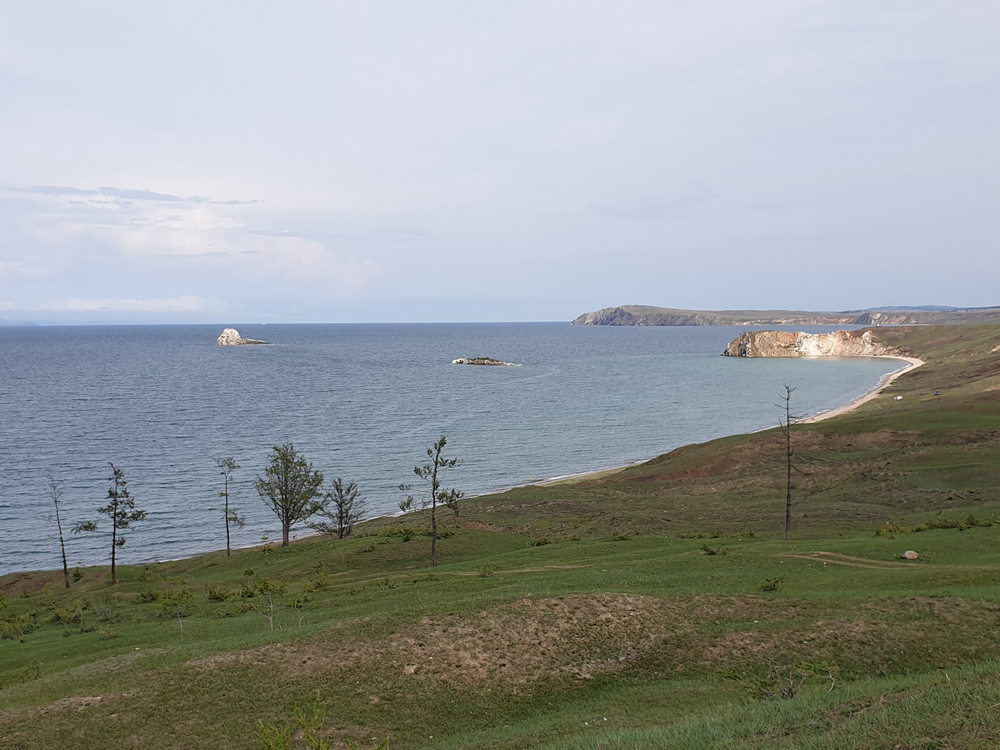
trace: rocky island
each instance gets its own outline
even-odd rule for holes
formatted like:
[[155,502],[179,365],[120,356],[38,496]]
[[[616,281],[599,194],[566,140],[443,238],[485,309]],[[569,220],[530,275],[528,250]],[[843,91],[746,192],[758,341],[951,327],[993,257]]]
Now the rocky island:
[[467,365],[503,366],[510,367],[517,367],[522,365],[502,361],[487,357],[476,357],[474,358],[461,358],[453,360],[452,364]]
[[218,338],[218,345],[223,346],[254,345],[270,345],[270,342],[258,340],[242,338],[237,330],[232,328],[226,328]]

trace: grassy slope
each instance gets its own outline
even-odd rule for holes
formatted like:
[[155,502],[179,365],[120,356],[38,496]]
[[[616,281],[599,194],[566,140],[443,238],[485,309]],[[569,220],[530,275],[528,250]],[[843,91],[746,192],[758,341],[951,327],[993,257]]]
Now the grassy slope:
[[[782,542],[783,496],[781,446],[769,431],[687,447],[612,475],[469,500],[439,549],[442,565],[431,572],[427,537],[404,541],[398,528],[422,524],[415,518],[370,523],[367,536],[340,542],[312,538],[266,556],[257,549],[124,570],[117,590],[106,586],[106,570],[92,568],[67,596],[54,573],[17,574],[0,579],[11,598],[0,619],[34,615],[38,626],[20,640],[0,640],[0,748],[117,747],[256,748],[255,721],[282,724],[319,692],[331,741],[368,745],[389,736],[394,747],[994,747],[1000,732],[995,705],[1000,703],[1000,526],[878,536],[872,532],[888,520],[911,525],[930,518],[991,517],[1000,502],[1000,327],[879,329],[877,335],[924,358],[928,364],[896,381],[886,395],[843,417],[797,429],[798,465],[793,542]],[[265,595],[212,601],[206,587],[259,586],[261,577],[288,585],[272,631],[249,604],[261,609]],[[767,699],[772,670],[805,665],[814,674],[794,700]],[[161,594],[186,588],[193,594],[181,626]],[[904,549],[920,550],[920,561],[899,561]]]

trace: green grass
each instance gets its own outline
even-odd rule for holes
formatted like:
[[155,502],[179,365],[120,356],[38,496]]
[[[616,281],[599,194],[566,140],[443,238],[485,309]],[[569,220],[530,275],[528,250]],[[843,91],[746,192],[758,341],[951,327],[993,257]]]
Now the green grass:
[[[327,739],[335,746],[371,747],[388,737],[393,748],[993,747],[997,744],[1000,695],[1000,527],[988,523],[1000,514],[1000,391],[990,390],[1000,367],[1000,328],[878,329],[878,335],[923,357],[928,364],[896,381],[888,394],[841,418],[796,428],[797,470],[792,542],[784,542],[781,447],[769,432],[686,447],[624,471],[542,487],[527,487],[466,502],[438,546],[440,567],[429,568],[430,543],[417,516],[368,523],[347,541],[309,538],[265,555],[260,548],[119,570],[119,586],[109,587],[106,568],[91,568],[67,593],[57,572],[18,573],[0,579],[4,639],[0,640],[0,748],[125,747],[160,748],[258,748],[257,722],[282,727],[319,697]],[[779,675],[812,674],[791,699],[776,698]],[[267,591],[279,584],[272,632]],[[900,560],[906,549],[920,551],[916,562]],[[932,520],[940,528],[903,532]],[[958,524],[972,515],[979,525]]]

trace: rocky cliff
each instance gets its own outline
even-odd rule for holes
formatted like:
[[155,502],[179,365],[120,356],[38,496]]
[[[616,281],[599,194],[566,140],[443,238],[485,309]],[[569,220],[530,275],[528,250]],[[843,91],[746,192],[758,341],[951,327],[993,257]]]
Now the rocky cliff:
[[864,329],[853,331],[838,331],[820,334],[780,331],[759,331],[747,332],[732,341],[723,352],[723,356],[742,357],[788,357],[811,356],[893,356],[904,357],[913,355],[895,346],[890,346],[877,340],[877,329]]
[[769,311],[749,310],[701,311],[636,305],[624,305],[586,313],[571,321],[573,325],[646,326],[678,326],[727,325],[751,326],[764,325],[846,325],[873,326],[892,325],[1000,323],[1000,308],[938,309],[876,309],[840,312],[819,312],[776,310]]

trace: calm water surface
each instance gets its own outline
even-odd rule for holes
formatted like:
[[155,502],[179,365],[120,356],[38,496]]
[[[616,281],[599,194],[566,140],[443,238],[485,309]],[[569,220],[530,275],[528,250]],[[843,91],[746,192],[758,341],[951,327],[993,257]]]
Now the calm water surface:
[[[577,327],[562,323],[529,324],[328,325],[238,326],[242,336],[270,340],[274,346],[217,347],[221,326],[0,327],[0,572],[59,567],[58,549],[46,478],[51,475],[62,485],[64,525],[95,518],[106,497],[110,460],[124,469],[137,504],[150,514],[121,551],[123,563],[175,558],[225,546],[215,456],[235,456],[243,468],[236,473],[235,500],[249,522],[233,539],[238,546],[252,544],[281,527],[253,490],[252,481],[263,469],[271,446],[289,441],[330,478],[339,475],[359,483],[375,515],[393,512],[426,447],[444,433],[460,463],[447,482],[473,495],[558,476],[607,468],[645,459],[681,445],[776,425],[778,396],[785,382],[795,386],[794,408],[813,413],[846,404],[903,364],[891,359],[731,359],[718,355],[741,330],[732,327],[654,328]],[[105,563],[108,543],[96,534],[68,538],[71,564]],[[486,356],[523,364],[518,368],[453,366],[452,358]]]

